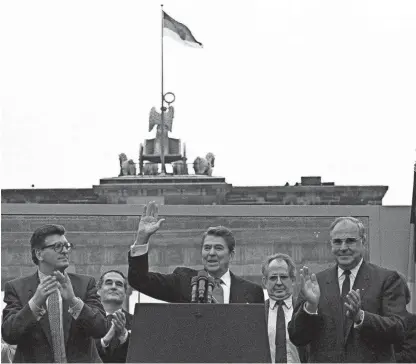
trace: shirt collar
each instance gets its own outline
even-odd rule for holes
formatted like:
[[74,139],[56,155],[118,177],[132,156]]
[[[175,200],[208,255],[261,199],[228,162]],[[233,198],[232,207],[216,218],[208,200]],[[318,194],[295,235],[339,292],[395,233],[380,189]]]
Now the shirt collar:
[[[293,299],[291,294],[290,296],[283,301],[287,308],[290,309],[291,309],[293,304]],[[270,302],[270,308],[274,309],[277,305],[277,301],[271,298],[269,298]]]
[[43,273],[38,269],[38,274],[40,282],[42,282],[50,275],[47,275]]
[[[230,287],[231,285],[231,278],[229,269],[227,269],[227,270],[220,278],[222,282],[220,283]],[[209,275],[215,279],[215,277],[214,277],[209,274]]]
[[[355,278],[357,275],[358,271],[361,266],[363,262],[363,258],[362,257],[358,265],[352,269],[349,271],[351,271],[351,275]],[[344,270],[338,266],[338,278],[340,279],[344,272]]]
[[223,283],[221,284],[227,285],[225,286],[230,287],[231,283],[231,278],[229,269],[227,269],[227,270],[221,278],[221,279]]

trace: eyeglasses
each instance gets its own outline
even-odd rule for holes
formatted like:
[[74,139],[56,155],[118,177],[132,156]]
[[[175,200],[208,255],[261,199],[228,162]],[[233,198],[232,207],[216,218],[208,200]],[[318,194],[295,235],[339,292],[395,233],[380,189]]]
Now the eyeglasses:
[[361,241],[362,238],[348,238],[344,239],[333,239],[331,240],[331,244],[338,247],[339,246],[341,246],[344,241],[346,246],[353,246],[357,244],[358,241]]
[[59,242],[53,244],[51,244],[43,247],[39,250],[43,250],[49,248],[53,248],[56,252],[60,253],[62,252],[64,247],[66,248],[69,253],[74,247],[75,246],[73,244],[68,242],[67,243]]

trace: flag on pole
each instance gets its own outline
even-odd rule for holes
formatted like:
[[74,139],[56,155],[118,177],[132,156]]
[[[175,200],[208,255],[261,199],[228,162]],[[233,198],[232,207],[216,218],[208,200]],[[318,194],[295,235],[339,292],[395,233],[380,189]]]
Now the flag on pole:
[[163,10],[163,33],[170,36],[176,40],[186,45],[193,47],[201,48],[203,47],[202,43],[198,42],[192,34],[188,27],[181,23],[175,20],[171,17],[165,12]]
[[410,290],[411,296],[411,301],[409,304],[408,311],[416,314],[416,162],[414,166],[413,190],[412,203],[411,207],[410,220],[410,238],[409,245],[408,268],[408,273],[407,271],[408,279],[408,285]]

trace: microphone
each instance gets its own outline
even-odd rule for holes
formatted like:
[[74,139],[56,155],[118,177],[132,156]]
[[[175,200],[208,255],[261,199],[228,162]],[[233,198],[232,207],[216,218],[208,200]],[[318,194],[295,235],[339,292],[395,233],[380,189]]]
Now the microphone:
[[207,272],[203,271],[199,271],[198,274],[197,278],[198,280],[198,302],[203,303],[205,302],[206,282],[207,284],[208,277]]
[[197,290],[198,280],[198,276],[193,276],[191,280],[191,288],[192,292],[191,297],[191,303],[196,303],[197,301]]
[[207,298],[207,303],[212,303],[213,301],[212,293],[215,283],[214,277],[208,276],[208,281]]

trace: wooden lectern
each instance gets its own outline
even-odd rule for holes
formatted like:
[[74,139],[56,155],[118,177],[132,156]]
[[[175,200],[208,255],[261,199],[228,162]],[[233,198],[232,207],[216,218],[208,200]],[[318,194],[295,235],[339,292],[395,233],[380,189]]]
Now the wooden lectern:
[[127,358],[127,362],[146,363],[196,363],[200,362],[211,363],[271,363],[268,341],[267,326],[265,318],[265,309],[263,304],[193,304],[189,303],[177,304],[143,304],[136,304]]

